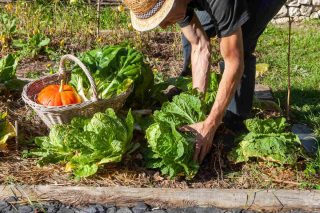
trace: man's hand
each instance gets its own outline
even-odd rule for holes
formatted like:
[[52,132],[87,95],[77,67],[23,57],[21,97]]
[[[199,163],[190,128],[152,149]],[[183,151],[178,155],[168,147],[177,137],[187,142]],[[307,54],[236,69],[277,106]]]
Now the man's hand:
[[196,138],[195,151],[193,160],[198,161],[200,163],[201,163],[210,150],[211,150],[215,133],[218,126],[207,125],[206,121],[205,121],[197,123],[190,125],[184,126],[179,129],[182,131],[189,131],[195,134]]

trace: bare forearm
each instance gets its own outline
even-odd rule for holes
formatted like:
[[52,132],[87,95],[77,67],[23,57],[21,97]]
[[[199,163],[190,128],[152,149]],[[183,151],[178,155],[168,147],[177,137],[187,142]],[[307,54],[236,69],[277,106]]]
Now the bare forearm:
[[192,76],[193,76],[192,80],[193,84],[193,88],[197,88],[200,92],[205,92],[207,87],[209,70],[210,64],[210,48],[209,41],[205,40],[203,41],[199,41],[199,44],[197,45],[192,46],[191,63],[192,61]]
[[206,118],[206,123],[210,126],[216,126],[220,124],[224,115],[225,111],[231,100],[234,95],[236,88],[237,88],[242,76],[244,68],[243,50],[242,37],[242,33],[240,28],[234,34],[226,38],[221,39],[220,48],[221,46],[221,53],[224,59],[225,65],[225,69],[218,90],[216,98],[210,113],[207,119]]
[[234,95],[236,88],[237,88],[242,75],[243,69],[243,67],[239,64],[225,64],[225,68],[224,73],[220,82],[216,98],[214,104],[206,121],[210,126],[218,125],[220,124],[224,115],[224,113]]
[[207,81],[209,72],[210,62],[210,41],[203,29],[199,21],[195,15],[192,20],[188,26],[182,29],[182,33],[183,32],[185,36],[191,44],[192,49],[191,56],[192,72],[192,76],[193,88],[197,88],[200,92],[205,92],[207,85]]

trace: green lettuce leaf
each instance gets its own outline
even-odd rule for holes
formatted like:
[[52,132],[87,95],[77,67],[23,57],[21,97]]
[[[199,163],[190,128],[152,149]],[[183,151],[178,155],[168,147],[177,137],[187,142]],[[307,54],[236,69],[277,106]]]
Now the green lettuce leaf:
[[16,78],[15,73],[16,73],[16,69],[18,64],[18,59],[13,56],[13,55],[10,54],[4,57],[5,58],[0,59],[0,83],[5,83],[5,82]]
[[128,151],[131,146],[131,142],[133,134],[134,121],[130,110],[128,113],[126,119],[122,119],[117,116],[113,109],[110,108],[104,113],[99,112],[94,114],[92,118],[74,118],[69,125],[55,125],[51,130],[48,137],[36,137],[35,142],[40,147],[27,155],[31,155],[40,157],[39,164],[42,165],[50,163],[65,163],[67,172],[71,170],[77,179],[90,176],[96,173],[102,164],[120,162],[124,154]]
[[245,124],[247,128],[250,132],[262,134],[275,133],[283,133],[287,127],[288,125],[285,118],[269,119],[261,119],[256,118],[252,119],[247,119],[245,122]]
[[285,128],[287,127],[286,120],[285,118],[271,119],[266,119],[264,120],[256,118],[254,119],[249,119],[245,121],[246,126],[250,133],[242,135],[238,139],[239,145],[232,150],[228,155],[228,159],[236,163],[246,162],[253,158],[256,158],[281,164],[288,164],[292,165],[296,163],[300,155],[300,141],[297,135],[289,132],[285,132]]
[[182,93],[182,94],[175,96],[172,101],[165,103],[159,111],[155,111],[154,116],[153,115],[155,121],[146,131],[146,136],[150,150],[145,155],[147,162],[147,167],[150,168],[160,169],[162,174],[167,175],[171,178],[180,175],[186,176],[189,179],[193,178],[196,173],[197,173],[199,166],[193,159],[195,136],[189,132],[182,132],[178,131],[179,128],[185,125],[196,123],[205,120],[205,114],[203,108],[203,103],[198,96],[186,93]]
[[[162,79],[158,80],[158,82],[153,86],[149,92],[149,98],[147,104],[153,106],[156,104],[162,104],[168,101],[169,101],[168,96],[164,93],[168,87],[173,86],[182,92],[190,92],[193,90],[192,85],[192,78],[190,77],[184,77],[180,76],[178,77],[174,77],[166,79],[167,80]],[[208,86],[207,89],[206,94],[202,97],[205,104],[206,104],[205,109],[206,113],[210,111],[215,99],[219,84],[220,79],[218,74],[211,72],[209,78]]]
[[8,121],[6,117],[7,117],[7,113],[0,113],[0,150],[2,150],[6,148],[6,143],[8,139],[16,136],[16,132],[14,126]]
[[[133,96],[135,101],[143,102],[146,97],[146,92],[150,89],[153,84],[153,74],[149,66],[144,61],[143,54],[132,48],[121,45],[115,45],[113,46],[108,46],[101,49],[97,49],[86,52],[80,56],[80,60],[87,66],[93,77],[97,86],[99,99],[100,98],[106,99],[126,91],[134,84]],[[84,100],[90,99],[92,95],[89,82],[81,69],[77,66],[72,72],[70,84],[74,86]]]
[[210,114],[209,113],[215,100],[219,85],[220,80],[220,76],[216,73],[215,72],[211,72],[210,74],[208,86],[206,93],[204,96],[205,110],[206,114]]

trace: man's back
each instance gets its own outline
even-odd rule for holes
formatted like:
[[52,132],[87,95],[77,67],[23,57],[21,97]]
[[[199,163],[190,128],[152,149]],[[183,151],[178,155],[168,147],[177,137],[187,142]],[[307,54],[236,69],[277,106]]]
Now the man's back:
[[194,9],[201,10],[205,10],[211,17],[214,23],[218,37],[222,37],[230,35],[236,29],[240,26],[244,24],[249,18],[248,6],[247,5],[247,0],[192,0],[189,5],[189,10],[188,8],[187,16],[184,21],[179,23],[182,27],[186,25],[191,20],[190,16],[192,16]]

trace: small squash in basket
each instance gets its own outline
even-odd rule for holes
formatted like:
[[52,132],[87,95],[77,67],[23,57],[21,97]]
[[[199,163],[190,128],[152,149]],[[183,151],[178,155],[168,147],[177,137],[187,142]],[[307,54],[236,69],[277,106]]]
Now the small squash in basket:
[[73,104],[77,104],[82,102],[81,98],[73,87],[64,83],[63,80],[62,80],[60,85],[49,85],[40,91],[40,92],[37,97],[37,102],[45,106],[61,106]]

